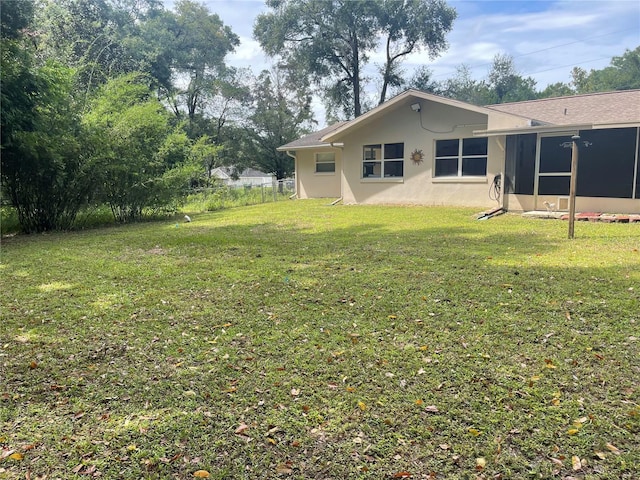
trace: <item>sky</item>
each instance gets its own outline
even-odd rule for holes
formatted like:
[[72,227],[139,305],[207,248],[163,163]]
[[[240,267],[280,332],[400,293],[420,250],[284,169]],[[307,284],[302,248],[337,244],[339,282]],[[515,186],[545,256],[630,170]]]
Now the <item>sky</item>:
[[[587,70],[604,68],[609,65],[612,57],[622,55],[626,49],[633,50],[640,45],[640,0],[448,0],[447,4],[456,9],[458,16],[447,38],[449,49],[438,58],[430,60],[426,51],[414,53],[407,58],[403,65],[408,77],[417,66],[427,65],[433,73],[433,80],[442,81],[455,75],[457,67],[464,64],[470,68],[475,79],[485,79],[495,54],[507,54],[513,57],[517,71],[521,76],[535,78],[537,90],[543,90],[547,85],[558,82],[570,83],[573,66]],[[264,55],[258,43],[253,38],[253,26],[257,15],[268,10],[263,1],[251,0],[197,0],[219,16],[240,38],[240,45],[227,58],[228,64],[238,67],[251,67],[255,74],[270,66],[273,61]],[[371,55],[370,70],[383,61],[382,47],[380,53]],[[173,8],[174,0],[163,0],[166,8]]]

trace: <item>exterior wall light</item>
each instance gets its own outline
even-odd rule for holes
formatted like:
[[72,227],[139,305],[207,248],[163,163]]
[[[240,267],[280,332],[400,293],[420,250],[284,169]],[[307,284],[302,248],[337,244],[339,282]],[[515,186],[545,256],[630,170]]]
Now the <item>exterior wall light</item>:
[[418,102],[411,104],[411,109],[416,112],[420,112],[421,111],[421,107],[420,103],[416,103]]

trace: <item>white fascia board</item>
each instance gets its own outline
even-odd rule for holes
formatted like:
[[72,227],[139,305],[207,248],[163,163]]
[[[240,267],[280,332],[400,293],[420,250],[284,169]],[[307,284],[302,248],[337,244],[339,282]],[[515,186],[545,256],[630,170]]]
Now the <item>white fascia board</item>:
[[592,124],[575,124],[571,125],[550,125],[527,127],[516,127],[503,129],[489,130],[477,130],[473,131],[473,135],[479,137],[486,137],[506,135],[511,135],[537,133],[549,133],[576,132],[580,130],[592,130],[595,126]]

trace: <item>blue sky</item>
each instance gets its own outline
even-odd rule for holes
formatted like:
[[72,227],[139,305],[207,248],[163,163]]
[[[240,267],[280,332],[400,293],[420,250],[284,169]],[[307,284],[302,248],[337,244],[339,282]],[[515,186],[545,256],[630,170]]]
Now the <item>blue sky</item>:
[[[550,83],[571,81],[570,72],[575,65],[586,70],[603,68],[610,64],[611,57],[622,55],[626,49],[634,49],[640,45],[640,2],[636,0],[532,0],[524,1],[502,0],[448,0],[448,4],[457,10],[458,16],[448,37],[449,49],[436,60],[430,60],[425,52],[413,53],[403,65],[408,74],[419,65],[427,65],[432,70],[435,80],[442,81],[454,75],[458,66],[464,64],[470,67],[474,77],[480,79],[486,76],[494,56],[499,53],[513,56],[517,70],[522,76],[535,78],[538,89],[543,89]],[[227,58],[230,64],[240,67],[251,67],[256,74],[272,62],[262,54],[259,44],[252,37],[253,24],[258,14],[267,10],[263,1],[249,0],[198,0],[219,16],[241,38],[241,45]],[[383,60],[381,51],[371,55],[371,68]],[[167,8],[172,8],[174,0],[163,0]],[[370,85],[369,90],[374,97],[376,85]]]

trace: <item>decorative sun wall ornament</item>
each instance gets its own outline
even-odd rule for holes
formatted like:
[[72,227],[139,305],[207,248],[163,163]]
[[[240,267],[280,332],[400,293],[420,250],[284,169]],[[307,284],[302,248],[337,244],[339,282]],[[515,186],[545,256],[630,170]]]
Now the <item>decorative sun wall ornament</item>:
[[424,159],[424,155],[421,149],[415,149],[411,154],[411,160],[412,160],[414,164],[418,165],[422,163]]

